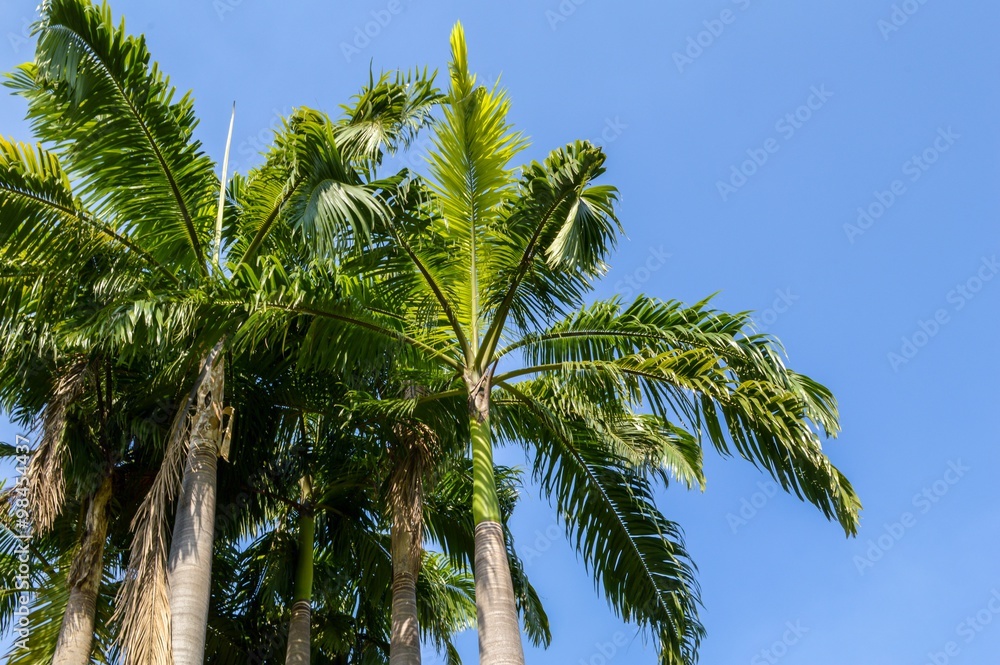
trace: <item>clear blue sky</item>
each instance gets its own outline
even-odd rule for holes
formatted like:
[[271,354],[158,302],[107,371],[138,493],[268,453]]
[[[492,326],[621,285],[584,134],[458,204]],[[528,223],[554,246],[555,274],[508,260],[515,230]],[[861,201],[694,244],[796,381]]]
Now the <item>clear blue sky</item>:
[[[1000,644],[1000,599],[999,558],[997,379],[1000,363],[998,344],[1000,169],[998,4],[987,0],[906,0],[862,0],[799,3],[738,0],[615,3],[598,0],[486,3],[368,0],[353,3],[180,0],[154,3],[120,0],[113,5],[135,32],[146,32],[154,56],[182,90],[193,89],[202,123],[198,133],[213,156],[221,157],[232,99],[238,102],[235,161],[244,170],[277,114],[305,104],[333,112],[375,69],[446,64],[448,31],[457,18],[465,22],[472,66],[491,82],[500,74],[513,99],[513,120],[532,138],[531,159],[576,138],[591,138],[607,145],[610,181],[622,191],[621,215],[629,235],[599,293],[631,290],[692,302],[718,290],[717,307],[755,310],[787,346],[791,365],[831,386],[840,400],[844,432],[827,450],[855,484],[865,504],[861,535],[850,542],[815,510],[785,495],[767,497],[750,465],[709,455],[707,492],[665,491],[660,505],[684,526],[705,594],[703,663],[845,663],[994,663]],[[514,524],[519,545],[538,549],[528,567],[553,619],[554,644],[548,652],[529,652],[529,663],[603,663],[598,643],[620,644],[607,663],[655,662],[650,645],[613,617],[561,535],[552,540],[554,515],[529,487]],[[0,7],[0,68],[7,70],[32,54],[18,35],[38,0],[5,0]],[[0,97],[0,127],[5,134],[28,139],[20,101]],[[461,639],[466,663],[476,663],[474,633]],[[386,23],[367,26],[375,37],[352,43],[374,16]],[[760,506],[739,524],[742,501]]]

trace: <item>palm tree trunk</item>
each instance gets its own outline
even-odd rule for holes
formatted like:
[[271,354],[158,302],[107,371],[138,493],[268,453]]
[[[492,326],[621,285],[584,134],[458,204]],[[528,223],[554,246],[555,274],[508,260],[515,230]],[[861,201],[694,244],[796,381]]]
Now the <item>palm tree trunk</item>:
[[61,665],[89,665],[91,656],[96,616],[96,602],[104,570],[103,559],[108,527],[108,508],[112,495],[112,478],[107,476],[98,490],[89,500],[79,551],[75,557],[69,575],[69,598],[63,618],[52,662]]
[[525,665],[515,598],[501,519],[494,472],[492,442],[489,420],[489,380],[485,381],[476,381],[470,388],[470,421],[473,461],[473,511],[475,523],[475,554],[474,569],[480,660],[481,665]]
[[303,507],[299,517],[299,529],[298,558],[291,619],[289,626],[285,665],[309,665],[311,657],[311,601],[314,567],[315,527],[315,518],[310,504],[312,495],[311,480],[305,475],[301,480],[302,493],[301,502]]
[[221,441],[224,388],[224,362],[220,355],[222,347],[221,340],[205,360],[206,364],[212,363],[209,378],[199,388],[191,432],[191,438],[177,508],[168,564],[168,573],[171,619],[171,644],[175,665],[202,665],[204,657],[211,589],[211,573],[213,549],[218,455]]
[[397,460],[390,486],[389,503],[392,515],[391,538],[391,558],[393,570],[390,652],[390,665],[420,665],[421,659],[419,623],[417,609],[416,584],[421,565],[423,521],[423,468],[417,451],[405,451],[406,459]]
[[499,522],[485,521],[477,524],[475,530],[475,585],[478,621],[480,661],[481,665],[524,665],[524,657],[514,593],[502,526]]

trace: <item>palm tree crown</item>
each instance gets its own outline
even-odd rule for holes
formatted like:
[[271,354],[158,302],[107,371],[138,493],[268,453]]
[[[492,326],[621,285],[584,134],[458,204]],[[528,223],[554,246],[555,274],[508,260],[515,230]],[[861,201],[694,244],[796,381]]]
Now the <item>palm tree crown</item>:
[[[544,160],[515,165],[528,140],[508,122],[509,100],[502,88],[476,84],[460,24],[452,32],[448,90],[441,94],[426,71],[372,78],[337,120],[303,107],[288,117],[259,168],[226,179],[194,138],[196,122],[191,95],[178,96],[141,39],[115,24],[109,8],[82,0],[52,0],[43,4],[36,58],[13,73],[7,84],[28,101],[28,116],[41,147],[0,141],[0,328],[14,340],[0,347],[0,399],[52,426],[36,459],[36,477],[64,486],[64,462],[86,438],[69,439],[60,424],[67,410],[123,405],[120,419],[92,418],[115,428],[118,443],[104,447],[113,467],[130,455],[145,468],[130,548],[123,541],[122,513],[108,508],[104,477],[84,497],[83,550],[108,538],[122,574],[113,577],[120,650],[127,663],[188,665],[221,658],[241,626],[286,638],[288,663],[342,657],[376,663],[391,651],[419,663],[414,622],[451,657],[450,635],[471,620],[466,567],[473,569],[481,663],[523,663],[520,627],[538,644],[549,640],[545,614],[519,563],[506,522],[513,505],[511,473],[493,464],[496,445],[524,446],[536,481],[563,520],[568,536],[616,613],[652,634],[665,664],[694,662],[702,635],[697,580],[680,528],[657,509],[654,491],[668,481],[704,488],[703,447],[745,458],[854,535],[861,502],[820,446],[839,429],[836,400],[821,384],[786,367],[778,341],[753,331],[751,315],[651,298],[591,300],[621,231],[615,187],[604,183],[605,157],[600,148],[581,140],[553,150]],[[216,533],[216,502],[254,470],[245,457],[218,469],[233,445],[238,455],[297,457],[293,473],[269,478],[268,495]],[[383,158],[431,130],[428,175],[383,172]],[[34,499],[42,524],[53,525],[70,501],[36,481]],[[175,416],[161,427],[133,427],[133,420],[159,398]],[[33,362],[47,373],[34,393],[15,388]],[[91,593],[106,570],[92,565],[81,588]],[[344,390],[313,399],[316,378]],[[384,488],[366,487],[357,470],[384,477]],[[93,620],[108,597],[94,591],[96,606],[80,611]],[[238,589],[240,603],[219,602],[222,589]],[[337,568],[357,571],[355,580],[329,579]],[[60,557],[73,545],[38,541]],[[407,618],[394,623],[372,598]],[[104,398],[100,381],[128,395]],[[443,553],[423,552],[425,534]],[[364,633],[370,645],[344,646]]]

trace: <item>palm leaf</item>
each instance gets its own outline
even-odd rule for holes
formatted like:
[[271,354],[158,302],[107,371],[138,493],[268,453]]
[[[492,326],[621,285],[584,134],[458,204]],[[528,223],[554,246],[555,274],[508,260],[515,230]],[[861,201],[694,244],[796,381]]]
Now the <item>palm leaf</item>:
[[699,592],[693,564],[685,550],[680,527],[666,519],[655,507],[652,485],[598,435],[592,424],[548,409],[542,395],[530,392],[530,386],[523,386],[516,399],[500,401],[495,410],[501,435],[508,440],[530,442],[535,459],[534,476],[565,521],[567,535],[595,577],[595,581],[618,616],[647,628],[658,641],[662,664],[692,663],[704,631],[698,619]]
[[175,90],[150,57],[144,38],[127,35],[124,24],[115,25],[108,4],[96,6],[85,0],[54,0],[43,5],[43,15],[37,27],[38,41],[35,63],[22,66],[8,84],[29,101],[28,117],[37,136],[52,145],[81,191],[83,200],[98,218],[109,220],[119,234],[129,237],[162,264],[181,264],[189,275],[206,273],[205,250],[211,238],[214,207],[213,194],[219,190],[212,163],[192,137],[196,122],[190,95],[175,99]]

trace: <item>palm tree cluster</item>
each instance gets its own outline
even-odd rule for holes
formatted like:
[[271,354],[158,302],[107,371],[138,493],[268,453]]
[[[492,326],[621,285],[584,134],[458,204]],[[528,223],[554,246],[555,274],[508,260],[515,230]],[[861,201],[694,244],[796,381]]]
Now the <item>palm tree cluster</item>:
[[[6,85],[25,100],[37,145],[0,139],[0,405],[15,423],[34,428],[35,449],[28,467],[32,604],[30,641],[9,653],[9,663],[180,665],[207,663],[420,663],[420,644],[430,644],[456,663],[455,634],[476,627],[484,665],[524,663],[522,636],[541,646],[551,641],[545,609],[525,573],[508,526],[522,480],[519,470],[494,464],[497,445],[523,447],[534,479],[612,609],[656,641],[662,664],[694,662],[702,635],[697,581],[680,529],[657,509],[653,495],[670,481],[703,489],[702,449],[745,458],[854,534],[861,506],[849,483],[824,455],[820,440],[839,431],[835,400],[824,386],[787,368],[776,340],[754,332],[750,316],[642,296],[633,301],[588,299],[621,233],[615,188],[601,183],[606,161],[599,147],[580,141],[555,150],[543,161],[514,166],[527,141],[508,121],[509,100],[501,88],[476,85],[460,24],[453,30],[447,88],[440,91],[428,70],[372,76],[336,118],[303,106],[286,118],[259,166],[244,174],[218,169],[194,136],[196,121],[191,94],[179,96],[139,38],[90,0],[50,0],[42,5],[35,58],[8,76]],[[19,543],[10,514],[0,530],[0,631],[14,627]],[[428,132],[431,138],[427,174],[389,170],[383,161]]]

